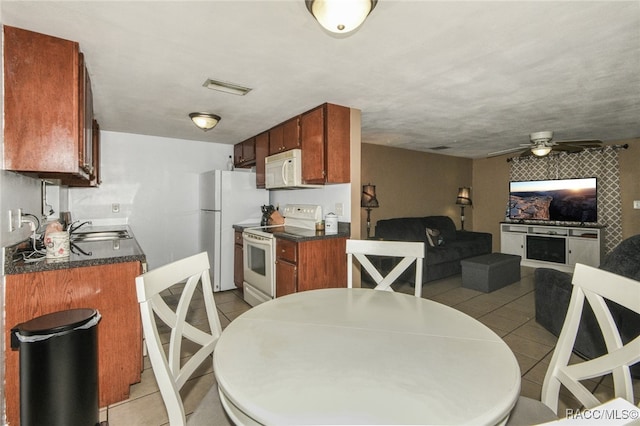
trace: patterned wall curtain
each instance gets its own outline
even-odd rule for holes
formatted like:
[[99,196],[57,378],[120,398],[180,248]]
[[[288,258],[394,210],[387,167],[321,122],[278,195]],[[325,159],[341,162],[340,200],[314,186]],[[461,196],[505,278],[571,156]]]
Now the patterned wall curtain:
[[564,152],[544,157],[514,157],[511,162],[510,179],[514,181],[596,177],[598,178],[597,194],[598,198],[598,224],[604,226],[604,240],[605,254],[609,253],[622,239],[621,206],[619,175],[619,147],[613,146],[607,146],[602,149],[594,150],[586,150],[579,153],[568,154]]

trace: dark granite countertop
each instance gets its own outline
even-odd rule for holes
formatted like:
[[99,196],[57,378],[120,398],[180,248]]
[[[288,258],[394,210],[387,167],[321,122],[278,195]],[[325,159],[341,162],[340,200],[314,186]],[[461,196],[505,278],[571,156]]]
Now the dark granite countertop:
[[127,225],[115,225],[113,226],[85,226],[78,232],[126,230],[132,238],[115,240],[84,242],[75,242],[75,248],[72,244],[71,254],[68,258],[60,259],[47,259],[43,257],[35,261],[26,261],[21,253],[29,253],[31,245],[30,240],[5,248],[5,275],[9,275],[92,266],[139,261],[143,263],[146,262],[146,257],[131,230]]
[[233,227],[235,230],[241,232],[248,228],[253,228],[260,227],[260,224],[258,223],[249,223],[245,224],[234,224]]
[[[346,222],[338,222],[338,232],[335,234],[327,234],[323,231],[310,230],[302,228],[285,226],[270,228],[270,232],[277,238],[286,239],[291,241],[300,242],[315,240],[337,238],[350,238],[350,223]],[[240,225],[233,225],[234,229],[241,232],[245,229],[250,228],[255,228],[261,226],[258,224],[242,224]]]

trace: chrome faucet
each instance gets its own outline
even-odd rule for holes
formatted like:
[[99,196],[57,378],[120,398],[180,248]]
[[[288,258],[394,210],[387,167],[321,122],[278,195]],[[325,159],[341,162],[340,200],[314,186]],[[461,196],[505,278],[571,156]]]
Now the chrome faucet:
[[91,225],[92,223],[92,221],[87,221],[77,224],[79,225],[74,225],[79,222],[81,221],[76,221],[72,223],[69,228],[69,234],[71,234],[78,230],[80,228],[85,225]]

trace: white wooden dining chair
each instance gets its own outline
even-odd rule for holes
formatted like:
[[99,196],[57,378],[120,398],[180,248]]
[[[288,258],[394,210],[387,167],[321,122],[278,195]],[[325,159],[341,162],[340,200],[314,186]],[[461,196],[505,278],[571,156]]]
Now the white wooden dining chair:
[[[353,259],[355,258],[376,283],[376,290],[394,291],[391,286],[400,276],[405,271],[414,263],[416,268],[415,273],[415,289],[414,293],[416,297],[421,297],[422,283],[422,277],[424,253],[424,243],[420,242],[389,241],[369,240],[358,240],[348,239],[346,243],[348,282],[348,287],[352,289],[353,283]],[[371,261],[370,256],[378,256],[402,258],[398,264],[384,276],[380,271]]]
[[[185,411],[181,397],[180,390],[198,367],[205,361],[212,362],[211,356],[221,333],[221,327],[215,304],[210,280],[208,254],[204,252],[166,265],[145,273],[136,278],[136,287],[145,340],[151,365],[169,416],[170,426],[181,426],[186,424]],[[199,285],[201,287],[209,331],[198,328],[188,322],[189,310],[194,295]],[[201,402],[197,410],[206,410],[210,412],[205,416],[218,424],[229,424],[219,400],[217,390],[213,389],[204,397],[212,400]],[[175,310],[170,307],[160,294],[177,283],[185,283]],[[168,356],[163,348],[157,320],[159,320],[171,329]],[[201,346],[187,359],[181,359],[183,338]],[[191,417],[199,417],[197,412]]]
[[[632,379],[629,367],[640,361],[640,336],[624,344],[605,300],[614,302],[640,314],[640,282],[593,267],[577,263],[572,280],[573,288],[567,314],[543,383],[541,401],[520,397],[508,421],[507,425],[531,425],[557,419],[559,394],[562,385],[587,409],[592,409],[606,402],[598,399],[581,381],[612,375],[615,395],[610,397],[621,397],[633,404],[634,400]],[[569,364],[570,359],[580,323],[585,300],[587,300],[593,311],[602,333],[607,349],[607,353],[597,358]]]

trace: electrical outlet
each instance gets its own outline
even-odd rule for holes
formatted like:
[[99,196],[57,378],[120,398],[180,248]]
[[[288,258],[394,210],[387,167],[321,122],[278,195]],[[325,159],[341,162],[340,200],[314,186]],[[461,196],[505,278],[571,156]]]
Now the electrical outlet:
[[120,204],[118,203],[113,203],[112,206],[112,213],[119,213],[120,211]]
[[344,212],[343,211],[343,203],[336,203],[335,206],[335,214],[339,216],[343,216]]
[[640,200],[634,200],[633,204],[633,208],[636,209],[640,209]]

